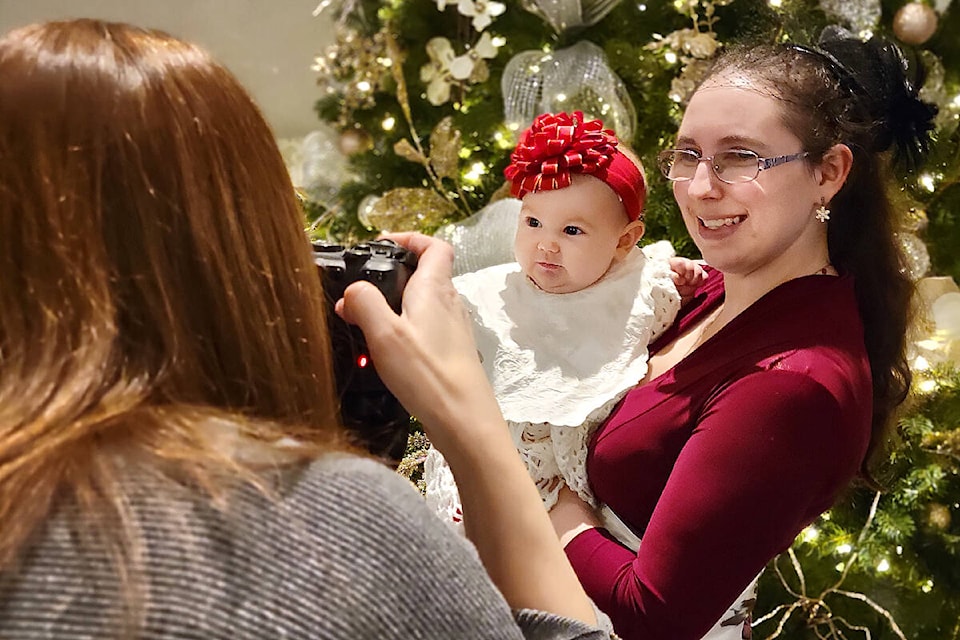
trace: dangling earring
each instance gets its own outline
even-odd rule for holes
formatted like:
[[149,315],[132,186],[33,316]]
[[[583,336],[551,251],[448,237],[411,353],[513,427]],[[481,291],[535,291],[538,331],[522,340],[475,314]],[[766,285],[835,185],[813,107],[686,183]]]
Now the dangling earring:
[[825,202],[822,197],[820,205],[816,210],[814,215],[819,222],[824,223],[828,221],[830,217],[830,210],[825,206]]

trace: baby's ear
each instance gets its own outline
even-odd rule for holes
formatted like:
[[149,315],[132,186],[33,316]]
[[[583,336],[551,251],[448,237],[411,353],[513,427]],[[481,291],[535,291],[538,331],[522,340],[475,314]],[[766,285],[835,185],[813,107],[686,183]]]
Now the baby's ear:
[[635,248],[637,244],[643,236],[645,229],[644,222],[639,219],[629,223],[624,228],[619,239],[616,252],[616,258],[621,259],[627,255],[629,251]]

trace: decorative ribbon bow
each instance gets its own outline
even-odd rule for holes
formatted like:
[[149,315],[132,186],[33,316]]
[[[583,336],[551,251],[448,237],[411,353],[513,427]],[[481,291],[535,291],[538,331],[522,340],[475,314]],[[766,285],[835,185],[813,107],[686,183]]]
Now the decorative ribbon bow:
[[573,173],[591,175],[607,183],[618,195],[630,220],[635,220],[639,217],[645,195],[645,185],[638,167],[617,148],[618,140],[612,131],[604,129],[601,120],[586,121],[579,110],[572,113],[543,114],[538,116],[522,136],[511,156],[511,162],[503,173],[512,183],[511,194],[518,199],[531,192],[560,189],[571,185]]

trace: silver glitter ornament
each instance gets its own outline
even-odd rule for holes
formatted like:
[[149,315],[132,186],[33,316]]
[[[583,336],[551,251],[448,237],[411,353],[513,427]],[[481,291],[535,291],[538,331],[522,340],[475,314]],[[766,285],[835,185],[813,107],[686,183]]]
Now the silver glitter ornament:
[[859,35],[874,33],[879,23],[882,12],[880,0],[820,0],[820,7],[827,15],[839,20],[853,31]]

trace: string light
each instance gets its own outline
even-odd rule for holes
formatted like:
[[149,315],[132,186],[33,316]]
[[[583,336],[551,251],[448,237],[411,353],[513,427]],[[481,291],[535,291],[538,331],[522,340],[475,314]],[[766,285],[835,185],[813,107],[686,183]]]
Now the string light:
[[388,116],[382,121],[381,125],[384,131],[389,131],[393,130],[396,124],[396,119],[392,116]]
[[803,542],[810,543],[814,542],[819,536],[819,531],[812,525],[807,527],[801,532],[800,536]]
[[[494,134],[494,143],[498,149],[510,149],[514,147],[513,136],[511,135],[507,135],[502,131],[497,130]],[[513,131],[517,130],[510,127],[508,127],[509,130]]]
[[463,174],[463,179],[472,182],[479,182],[483,175],[487,174],[487,167],[481,162],[474,162],[469,171]]

